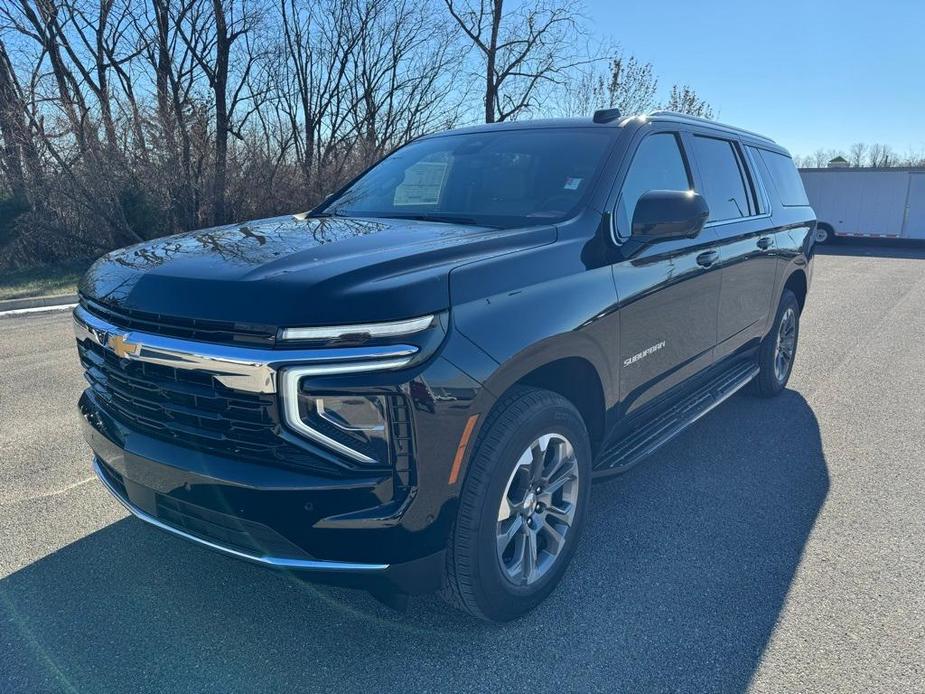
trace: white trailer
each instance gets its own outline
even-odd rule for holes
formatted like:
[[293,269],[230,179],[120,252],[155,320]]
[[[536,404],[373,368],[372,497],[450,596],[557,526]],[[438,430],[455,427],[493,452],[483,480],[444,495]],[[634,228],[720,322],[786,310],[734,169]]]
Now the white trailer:
[[817,242],[823,242],[831,236],[918,239],[925,239],[925,169],[914,169],[834,168],[800,169],[806,193],[817,217]]

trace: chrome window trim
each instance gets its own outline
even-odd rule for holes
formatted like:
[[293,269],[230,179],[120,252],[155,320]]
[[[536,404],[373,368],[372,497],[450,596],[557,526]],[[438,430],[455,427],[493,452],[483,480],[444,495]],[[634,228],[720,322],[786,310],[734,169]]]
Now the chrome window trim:
[[[295,366],[283,369],[280,375],[280,393],[284,418],[288,426],[298,433],[338,453],[365,464],[373,464],[382,463],[351,448],[329,437],[306,424],[301,418],[299,412],[299,386],[304,377],[319,375],[318,367],[310,366]],[[396,369],[406,365],[411,361],[411,357],[363,363],[364,371]]]
[[167,524],[142,510],[123,497],[109,481],[100,466],[98,459],[93,459],[93,470],[104,486],[132,515],[149,524],[167,532],[199,545],[218,551],[224,554],[279,569],[311,570],[341,572],[379,572],[389,568],[389,564],[378,564],[304,559],[266,555],[255,555],[204,539]]
[[433,325],[435,316],[432,314],[410,319],[389,322],[313,327],[293,327],[282,329],[281,334],[281,340],[336,340],[347,336],[386,337],[393,337],[413,334],[425,330]]
[[766,219],[771,217],[771,213],[766,213],[759,215],[754,215],[729,219],[720,220],[708,222],[704,224],[704,229],[727,225],[737,223],[747,222],[755,220]]
[[419,351],[417,347],[404,344],[377,346],[301,349],[272,349],[245,347],[195,341],[123,329],[106,321],[79,306],[73,312],[75,337],[80,342],[90,340],[100,346],[115,351],[113,338],[118,338],[119,356],[126,359],[168,366],[174,368],[211,373],[223,385],[236,390],[257,393],[275,393],[277,389],[277,376],[281,369],[292,364],[306,364],[307,375],[331,375],[396,368],[406,365]]

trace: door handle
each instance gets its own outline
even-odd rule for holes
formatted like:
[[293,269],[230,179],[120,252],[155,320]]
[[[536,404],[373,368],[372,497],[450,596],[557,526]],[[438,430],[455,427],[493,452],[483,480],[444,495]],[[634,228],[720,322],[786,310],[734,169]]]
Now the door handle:
[[763,237],[758,239],[757,244],[758,248],[762,250],[768,249],[772,244],[772,239],[769,237]]
[[715,263],[719,255],[717,251],[708,251],[700,254],[696,257],[696,262],[700,265],[704,267],[709,267]]

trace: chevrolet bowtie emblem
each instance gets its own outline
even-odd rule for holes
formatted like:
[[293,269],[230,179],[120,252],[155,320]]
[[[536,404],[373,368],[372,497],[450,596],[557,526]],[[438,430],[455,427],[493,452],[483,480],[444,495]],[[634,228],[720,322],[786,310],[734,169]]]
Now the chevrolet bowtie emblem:
[[111,335],[105,345],[120,358],[125,358],[131,355],[136,355],[140,347],[140,344],[127,342],[123,335]]

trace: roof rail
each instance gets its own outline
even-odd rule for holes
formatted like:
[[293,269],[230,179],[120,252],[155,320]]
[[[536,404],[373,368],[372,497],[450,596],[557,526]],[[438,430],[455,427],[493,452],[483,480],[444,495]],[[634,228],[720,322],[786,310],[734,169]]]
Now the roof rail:
[[681,122],[689,122],[700,123],[715,128],[747,135],[772,143],[777,144],[773,139],[755,132],[741,128],[717,122],[706,118],[665,110],[657,110],[648,114],[648,117]]
[[607,109],[599,109],[594,112],[593,117],[593,122],[598,124],[611,122],[621,117],[621,113],[619,109],[615,108],[609,108]]

